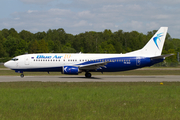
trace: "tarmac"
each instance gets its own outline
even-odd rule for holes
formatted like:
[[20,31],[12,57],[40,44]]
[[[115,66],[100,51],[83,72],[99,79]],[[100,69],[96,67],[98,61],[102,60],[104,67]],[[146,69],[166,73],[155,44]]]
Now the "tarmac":
[[162,75],[143,76],[138,75],[136,76],[126,75],[128,76],[118,75],[93,75],[93,77],[91,78],[86,78],[83,76],[77,75],[79,76],[71,75],[62,75],[60,76],[26,76],[23,78],[22,78],[19,76],[0,76],[0,82],[14,82],[31,81],[48,82],[180,82],[180,75],[166,75],[162,76]]

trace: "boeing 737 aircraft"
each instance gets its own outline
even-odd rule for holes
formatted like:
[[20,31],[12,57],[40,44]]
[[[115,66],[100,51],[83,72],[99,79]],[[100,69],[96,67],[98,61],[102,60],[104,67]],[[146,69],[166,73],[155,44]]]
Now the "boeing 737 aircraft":
[[77,75],[78,73],[85,72],[85,77],[89,78],[91,77],[91,73],[89,72],[111,72],[124,71],[131,70],[144,67],[151,66],[157,63],[161,62],[167,57],[173,55],[171,54],[165,55],[161,55],[166,36],[168,28],[166,27],[161,27],[157,32],[142,49],[128,53],[124,54],[85,54],[81,53],[77,54],[71,53],[72,54],[66,53],[48,53],[28,54],[22,55],[15,57],[11,60],[5,63],[4,66],[9,68],[13,70],[18,73],[21,73],[21,77],[25,77],[24,76],[23,72],[61,72],[62,74]]

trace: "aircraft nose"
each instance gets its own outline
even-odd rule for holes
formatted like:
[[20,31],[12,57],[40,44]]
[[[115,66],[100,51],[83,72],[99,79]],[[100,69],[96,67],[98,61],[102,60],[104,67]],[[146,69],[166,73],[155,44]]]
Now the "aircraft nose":
[[4,66],[8,68],[10,67],[9,64],[9,62],[5,62],[7,63],[4,63]]

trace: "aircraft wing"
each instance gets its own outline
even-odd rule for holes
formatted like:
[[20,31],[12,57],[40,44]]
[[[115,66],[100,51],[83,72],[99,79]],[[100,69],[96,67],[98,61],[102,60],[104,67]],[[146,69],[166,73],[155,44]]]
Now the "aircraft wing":
[[154,59],[161,59],[162,58],[163,59],[170,56],[174,55],[175,54],[168,54],[159,56],[151,57],[152,61]]
[[106,66],[108,62],[109,64],[110,62],[111,61],[107,61],[105,62],[101,62],[89,64],[83,65],[79,65],[79,67],[78,65],[79,69],[84,70],[95,70],[102,67],[106,68],[105,64]]

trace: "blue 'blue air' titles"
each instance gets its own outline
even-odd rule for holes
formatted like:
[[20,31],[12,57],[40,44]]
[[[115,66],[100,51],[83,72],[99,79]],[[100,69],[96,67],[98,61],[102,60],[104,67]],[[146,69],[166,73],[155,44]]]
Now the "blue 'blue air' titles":
[[158,39],[161,43],[160,37],[164,36],[162,34],[164,33],[161,33],[157,34],[157,36],[153,38],[154,42],[159,50],[159,47],[157,43],[157,41]]
[[58,56],[56,55],[52,58],[60,59],[64,56]]
[[38,54],[36,58],[39,59],[51,59],[51,58],[56,59],[60,59],[64,56],[59,56],[55,55],[54,57],[50,56],[39,55]]

